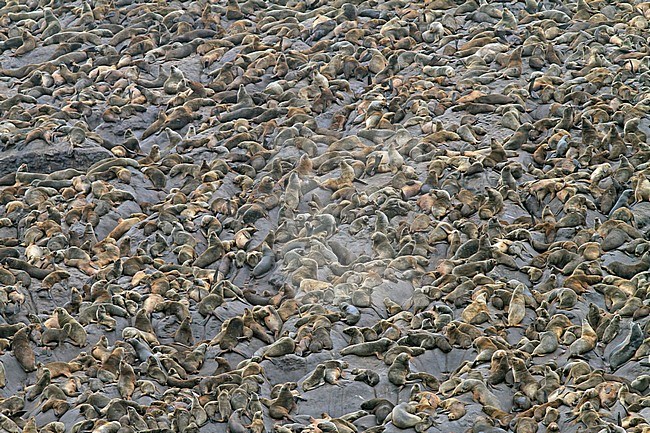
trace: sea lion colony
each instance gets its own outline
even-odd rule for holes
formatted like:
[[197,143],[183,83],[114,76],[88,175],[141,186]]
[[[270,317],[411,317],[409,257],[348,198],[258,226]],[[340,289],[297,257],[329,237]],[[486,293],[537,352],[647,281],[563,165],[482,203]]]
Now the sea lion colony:
[[9,432],[342,432],[413,430],[420,432],[650,432],[648,292],[650,197],[648,130],[648,2],[571,2],[337,1],[156,2],[2,1],[1,139],[4,149],[1,207],[0,427]]

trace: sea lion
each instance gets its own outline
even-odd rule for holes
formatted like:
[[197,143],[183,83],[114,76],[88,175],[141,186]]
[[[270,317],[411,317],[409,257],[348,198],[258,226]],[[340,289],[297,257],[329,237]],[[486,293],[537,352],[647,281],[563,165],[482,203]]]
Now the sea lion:
[[52,347],[56,347],[62,344],[67,339],[71,329],[71,325],[68,323],[62,328],[49,328],[45,330],[41,333],[41,344],[45,346]]
[[453,421],[453,420],[457,420],[462,418],[466,413],[465,404],[459,400],[455,398],[448,398],[441,401],[441,407],[448,411],[448,418]]
[[259,278],[271,271],[275,264],[275,255],[271,248],[265,243],[262,247],[262,258],[259,262],[253,269],[251,274],[254,278]]
[[43,368],[40,372],[40,374],[35,384],[31,386],[26,389],[26,397],[28,401],[32,401],[39,397],[44,390],[50,383],[51,377],[51,373],[47,368]]
[[379,374],[372,370],[366,369],[353,369],[352,372],[355,381],[360,381],[365,383],[372,387],[376,386],[380,382],[380,378]]
[[611,371],[615,371],[631,359],[634,354],[643,342],[644,338],[642,329],[638,323],[630,323],[630,332],[624,341],[615,347],[610,354],[608,359]]
[[581,337],[576,340],[570,345],[569,349],[570,357],[579,356],[594,349],[597,342],[597,336],[595,332],[587,320],[582,320],[582,328]]
[[282,337],[273,343],[263,348],[259,354],[259,356],[266,357],[280,357],[290,353],[294,353],[296,347],[295,342],[292,338],[288,337]]
[[389,368],[387,373],[389,381],[393,384],[397,386],[402,387],[406,384],[407,378],[410,372],[409,363],[410,356],[406,353],[400,353],[395,359]]
[[545,331],[540,334],[540,342],[535,348],[532,353],[533,356],[543,356],[555,352],[559,346],[559,342],[556,333],[549,331]]
[[274,419],[289,419],[290,417],[289,413],[295,408],[296,404],[294,400],[294,397],[289,388],[289,384],[284,384],[280,389],[280,391],[276,399],[270,404],[269,409],[269,415]]
[[194,339],[190,325],[190,321],[189,317],[183,320],[174,334],[174,341],[181,344],[188,346],[192,346],[194,343]]
[[31,372],[36,370],[36,359],[35,354],[29,342],[29,335],[32,330],[28,327],[23,327],[15,333],[11,344],[13,353],[22,369],[26,372]]
[[123,359],[120,365],[119,369],[118,384],[118,391],[121,397],[129,401],[135,390],[136,376],[132,367],[127,363]]
[[325,370],[326,368],[324,364],[319,364],[316,368],[308,377],[303,380],[302,387],[303,391],[309,391],[314,389],[325,384]]
[[404,402],[399,404],[394,407],[386,419],[398,428],[403,429],[411,428],[426,422],[427,416],[421,417],[414,414],[415,410],[414,404]]
[[232,351],[238,343],[238,340],[244,336],[244,325],[243,320],[239,317],[235,317],[225,322],[222,326],[222,331],[214,337],[210,343],[210,345],[218,344],[221,349],[227,351]]
[[389,346],[393,343],[390,339],[386,338],[380,338],[379,340],[371,342],[366,342],[348,346],[340,350],[340,355],[345,356],[351,354],[359,356],[370,356],[374,355],[378,356],[387,350]]
[[530,373],[521,359],[514,357],[511,359],[513,375],[513,381],[519,385],[519,389],[531,400],[535,399],[538,389],[539,391],[540,386]]
[[452,395],[455,395],[466,392],[471,391],[474,399],[476,401],[483,405],[489,405],[497,408],[501,408],[501,403],[493,393],[489,391],[485,383],[476,379],[465,379],[453,390]]
[[66,329],[69,331],[68,336],[73,342],[76,346],[83,347],[87,344],[87,333],[81,324],[75,320],[64,308],[57,307],[54,312],[56,314],[58,323],[62,326],[69,325]]

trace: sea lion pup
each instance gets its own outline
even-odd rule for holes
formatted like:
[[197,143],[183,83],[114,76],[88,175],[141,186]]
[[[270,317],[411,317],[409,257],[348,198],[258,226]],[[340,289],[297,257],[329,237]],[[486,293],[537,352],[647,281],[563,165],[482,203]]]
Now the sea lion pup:
[[359,381],[363,382],[372,387],[376,386],[380,382],[380,378],[379,374],[372,370],[368,369],[357,369],[359,368],[351,370],[354,377],[353,381]]
[[632,358],[637,350],[641,345],[643,343],[644,337],[643,331],[638,323],[631,323],[630,328],[630,332],[624,341],[615,347],[610,354],[608,359],[611,371],[615,371]]

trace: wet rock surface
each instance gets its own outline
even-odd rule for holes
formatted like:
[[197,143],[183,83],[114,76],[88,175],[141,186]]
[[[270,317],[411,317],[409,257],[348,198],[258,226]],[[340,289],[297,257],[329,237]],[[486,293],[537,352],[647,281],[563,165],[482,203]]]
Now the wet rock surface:
[[650,7],[642,2],[589,2],[333,1],[55,2],[0,2],[0,351],[0,428],[12,432],[369,432],[582,432],[647,431],[650,402],[648,299],[650,185],[648,174],[647,30]]

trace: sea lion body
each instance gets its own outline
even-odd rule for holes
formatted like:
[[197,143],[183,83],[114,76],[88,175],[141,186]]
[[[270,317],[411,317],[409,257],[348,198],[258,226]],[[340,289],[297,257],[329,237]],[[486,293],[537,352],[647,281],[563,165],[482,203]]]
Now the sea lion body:
[[615,347],[609,355],[609,363],[611,371],[616,371],[621,366],[630,360],[634,355],[643,342],[644,338],[644,335],[638,323],[631,324],[630,332],[624,341]]

